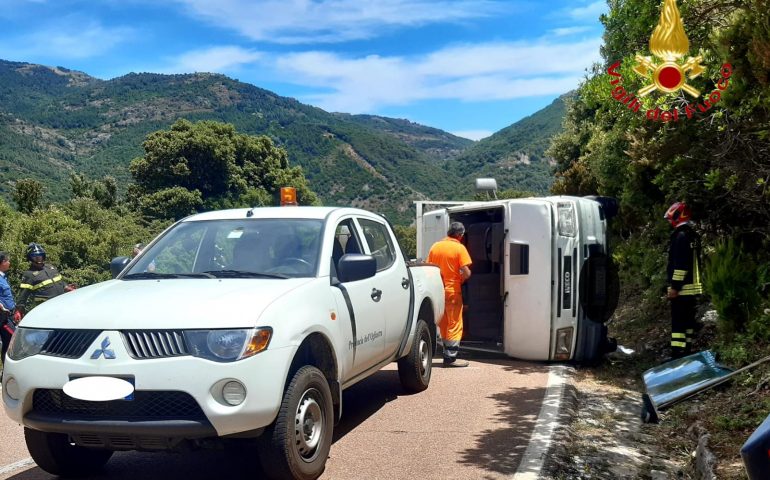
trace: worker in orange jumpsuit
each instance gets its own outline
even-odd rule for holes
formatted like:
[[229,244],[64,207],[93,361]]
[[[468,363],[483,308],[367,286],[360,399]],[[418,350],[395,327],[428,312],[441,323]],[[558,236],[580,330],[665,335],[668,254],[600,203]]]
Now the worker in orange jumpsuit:
[[445,290],[445,310],[439,325],[440,333],[443,343],[443,363],[445,367],[468,367],[468,362],[457,358],[459,346],[463,331],[463,302],[461,289],[462,283],[471,276],[470,266],[472,262],[467,249],[461,242],[465,232],[463,224],[459,222],[452,222],[445,238],[434,244],[429,251],[428,262],[439,266]]

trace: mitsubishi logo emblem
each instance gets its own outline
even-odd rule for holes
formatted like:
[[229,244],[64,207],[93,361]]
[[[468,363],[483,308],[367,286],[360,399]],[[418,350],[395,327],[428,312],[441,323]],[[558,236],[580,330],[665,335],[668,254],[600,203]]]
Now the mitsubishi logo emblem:
[[108,336],[106,336],[101,343],[101,348],[96,349],[92,354],[90,358],[93,359],[97,359],[103,354],[105,359],[114,359],[116,358],[114,350],[108,348],[110,345],[110,341]]

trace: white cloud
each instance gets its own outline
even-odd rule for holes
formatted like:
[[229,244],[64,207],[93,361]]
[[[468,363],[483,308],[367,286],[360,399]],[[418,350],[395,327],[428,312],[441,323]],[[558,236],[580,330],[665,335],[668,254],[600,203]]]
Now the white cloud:
[[585,26],[576,26],[572,27],[557,28],[552,30],[549,33],[554,36],[559,37],[575,35],[593,30],[593,27]]
[[215,72],[221,73],[236,70],[242,66],[254,63],[262,57],[262,53],[252,50],[246,49],[236,46],[218,46],[209,48],[186,52],[182,55],[172,60],[171,66],[162,69],[163,73]]
[[463,131],[459,131],[449,132],[453,135],[464,138],[477,141],[490,136],[495,132],[487,130],[465,130]]
[[175,0],[188,7],[190,13],[224,28],[232,29],[253,40],[290,44],[318,42],[330,43],[372,38],[381,34],[381,28],[413,27],[439,23],[462,23],[474,18],[487,17],[511,9],[515,5],[497,0],[267,0],[263,1],[243,0]]
[[586,64],[586,57],[597,53],[601,40],[597,38],[579,42],[559,43],[538,42],[534,43],[517,42],[511,43],[490,43],[452,47],[441,50],[429,55],[419,67],[424,74],[456,77],[461,76],[504,73],[509,75],[530,76],[542,74],[580,71],[590,64]]
[[527,97],[562,94],[576,87],[582,78],[581,74],[571,76],[544,77],[525,79],[520,79],[497,76],[481,77],[474,77],[446,83],[433,89],[433,98],[442,98],[449,99],[454,98],[464,101],[476,101],[507,100]]
[[494,43],[451,47],[420,57],[393,57],[371,56],[350,59],[329,52],[308,52],[285,55],[274,60],[285,81],[317,88],[317,93],[306,96],[304,100],[327,110],[355,113],[374,112],[382,107],[402,105],[425,100],[455,100],[471,102],[505,100],[534,96],[560,94],[575,88],[583,77],[586,68],[599,59],[599,46],[602,41],[598,38],[581,42],[561,43]]
[[602,13],[607,13],[608,9],[607,1],[602,0],[597,0],[583,7],[578,7],[566,10],[566,14],[571,18],[581,20],[597,20]]
[[118,28],[106,28],[98,22],[74,17],[68,17],[55,24],[48,24],[33,33],[21,36],[0,46],[0,54],[5,58],[15,58],[25,60],[43,57],[66,60],[90,58],[101,55],[109,51],[117,45],[127,41],[134,35],[133,29],[124,27]]

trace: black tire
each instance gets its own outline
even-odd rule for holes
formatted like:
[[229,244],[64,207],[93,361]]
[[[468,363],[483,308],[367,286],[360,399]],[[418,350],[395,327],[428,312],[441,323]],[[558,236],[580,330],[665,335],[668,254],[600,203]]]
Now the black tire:
[[70,444],[67,434],[43,432],[24,427],[26,445],[32,458],[39,467],[49,473],[65,477],[80,477],[89,475],[99,471],[109,460],[114,452],[112,450],[92,449]]
[[286,391],[276,420],[260,438],[260,447],[259,451],[262,465],[269,478],[276,479],[314,480],[323,473],[332,442],[334,418],[331,391],[327,380],[319,369],[312,366],[304,366],[295,373]]
[[408,355],[398,360],[398,368],[399,376],[402,386],[407,390],[414,393],[423,391],[428,388],[432,370],[433,350],[429,328],[425,320],[419,319],[416,327],[415,334],[412,346]]

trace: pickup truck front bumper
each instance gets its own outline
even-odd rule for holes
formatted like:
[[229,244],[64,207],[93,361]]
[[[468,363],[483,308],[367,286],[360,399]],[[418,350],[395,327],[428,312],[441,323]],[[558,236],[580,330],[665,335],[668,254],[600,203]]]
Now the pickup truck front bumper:
[[[131,357],[121,341],[112,343],[115,354],[113,359],[99,358],[90,360],[89,351],[76,360],[45,355],[36,355],[17,361],[7,358],[3,380],[3,401],[6,412],[11,419],[30,428],[42,431],[72,434],[117,434],[162,437],[198,438],[230,435],[259,430],[273,422],[281,405],[286,377],[297,347],[268,349],[248,359],[229,363],[219,363],[190,356],[138,360]],[[71,399],[61,389],[71,379],[85,376],[112,376],[130,380],[136,388],[131,399],[96,402]],[[233,406],[224,401],[222,390],[223,384],[234,380],[242,383],[246,390],[245,400],[239,405]],[[120,338],[119,332],[103,332],[99,339],[108,334],[113,338]],[[8,381],[13,381],[14,398],[9,396]]]

